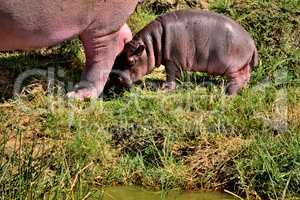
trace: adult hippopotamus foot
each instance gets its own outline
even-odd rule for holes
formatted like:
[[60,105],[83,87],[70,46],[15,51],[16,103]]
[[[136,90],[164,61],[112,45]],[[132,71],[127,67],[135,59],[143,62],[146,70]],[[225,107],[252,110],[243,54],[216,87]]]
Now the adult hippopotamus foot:
[[235,96],[238,92],[241,89],[246,86],[250,79],[250,75],[251,69],[250,65],[246,65],[246,66],[242,68],[238,71],[233,73],[231,73],[228,75],[227,76],[229,77],[230,81],[226,89],[225,93],[230,96]]
[[74,90],[75,91],[68,92],[66,96],[70,99],[76,99],[81,100],[90,99],[94,99],[98,97],[98,95],[97,88],[93,86],[93,84],[87,81],[82,81],[75,85]]

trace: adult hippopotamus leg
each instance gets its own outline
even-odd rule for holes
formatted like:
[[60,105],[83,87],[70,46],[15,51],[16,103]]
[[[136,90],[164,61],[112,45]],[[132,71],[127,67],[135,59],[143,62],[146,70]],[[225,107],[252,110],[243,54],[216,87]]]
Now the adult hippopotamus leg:
[[86,65],[85,67],[79,83],[75,85],[74,91],[67,94],[69,98],[83,99],[88,98],[97,98],[101,93],[107,80],[112,67],[113,63],[118,52],[118,32],[111,33],[106,35],[100,34],[98,32],[95,28],[91,30],[87,30],[80,35],[80,38],[83,43],[84,48],[86,57]]
[[248,63],[246,66],[235,72],[230,73],[226,76],[228,77],[230,81],[226,89],[226,94],[231,95],[233,96],[237,94],[238,91],[242,88],[249,82],[250,78],[251,67]]
[[124,46],[127,42],[131,41],[133,36],[132,37],[132,33],[130,27],[125,23],[121,28],[118,35],[119,35],[118,38],[118,44],[119,50],[118,54],[119,53],[123,50]]

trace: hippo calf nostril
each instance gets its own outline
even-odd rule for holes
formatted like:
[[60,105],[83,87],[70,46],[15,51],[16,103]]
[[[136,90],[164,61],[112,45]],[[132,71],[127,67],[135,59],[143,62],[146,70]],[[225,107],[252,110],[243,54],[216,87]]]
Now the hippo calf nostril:
[[122,84],[124,84],[124,82],[125,82],[123,77],[118,77],[118,81]]

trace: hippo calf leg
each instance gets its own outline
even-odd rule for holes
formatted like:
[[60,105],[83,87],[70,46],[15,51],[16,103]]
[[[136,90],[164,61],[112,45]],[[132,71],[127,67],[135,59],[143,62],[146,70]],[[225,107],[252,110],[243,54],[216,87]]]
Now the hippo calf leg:
[[87,30],[80,35],[80,39],[83,44],[86,57],[86,66],[82,74],[81,81],[77,84],[76,84],[73,92],[70,92],[66,95],[70,98],[74,98],[82,100],[86,98],[97,98],[102,91],[107,80],[113,64],[113,62],[118,52],[118,32],[108,34],[104,36],[98,33],[96,29]]
[[247,65],[239,70],[239,71],[228,74],[227,77],[228,77],[230,81],[227,87],[226,88],[226,94],[232,96],[236,95],[238,91],[242,88],[246,86],[250,79],[251,68],[249,64]]
[[[227,76],[229,80],[229,83],[226,88],[226,94],[232,96],[236,95],[238,91],[242,88],[246,86],[250,79],[251,73],[251,68],[249,64],[246,65],[246,66],[237,71],[228,73]],[[167,62],[165,66],[166,74],[166,81],[164,84],[162,89],[166,91],[171,91],[176,89],[176,79],[179,78],[180,72],[180,70],[171,62]]]
[[166,81],[163,86],[162,89],[166,91],[171,91],[176,89],[176,79],[178,79],[180,75],[180,71],[176,65],[174,63],[170,62],[166,62],[165,66],[166,76]]

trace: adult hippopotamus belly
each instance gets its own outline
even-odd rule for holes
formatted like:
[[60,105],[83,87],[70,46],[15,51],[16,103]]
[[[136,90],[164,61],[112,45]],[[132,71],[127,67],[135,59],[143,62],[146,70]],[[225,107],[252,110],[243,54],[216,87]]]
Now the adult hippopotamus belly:
[[[11,32],[7,33],[3,31],[0,30],[0,49],[1,51],[12,50],[28,50],[45,47],[52,45],[57,44],[67,39],[72,38],[76,36],[79,30],[72,30],[74,31],[66,30],[62,29],[62,30],[54,32],[50,34],[27,33],[15,33],[11,31]],[[47,38],[47,40],[44,39]]]
[[88,97],[97,97],[102,91],[115,58],[119,50],[118,45],[118,37],[120,29],[134,9],[138,0],[111,0],[107,1],[103,0],[45,0],[41,1],[31,0],[0,0],[0,51],[11,50],[17,49],[22,50],[33,49],[53,45],[79,35],[84,47],[86,56],[86,65],[80,83],[76,85],[74,92],[70,92],[68,96],[82,99]]

